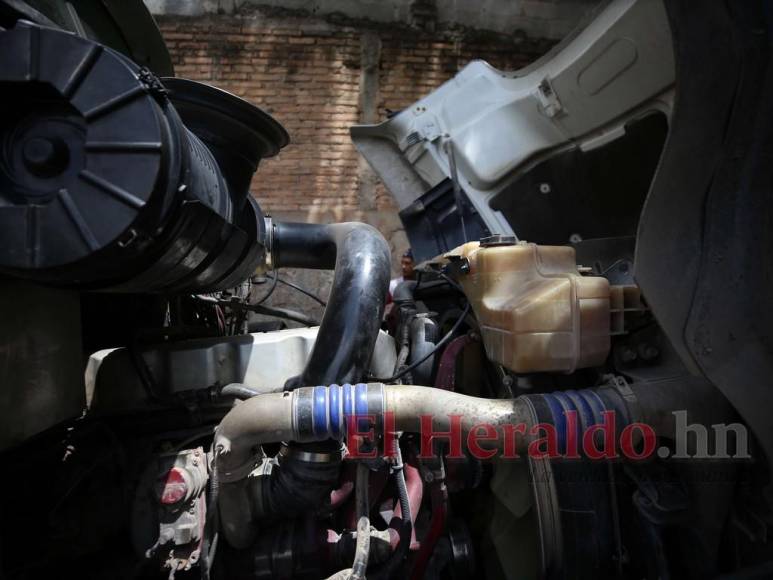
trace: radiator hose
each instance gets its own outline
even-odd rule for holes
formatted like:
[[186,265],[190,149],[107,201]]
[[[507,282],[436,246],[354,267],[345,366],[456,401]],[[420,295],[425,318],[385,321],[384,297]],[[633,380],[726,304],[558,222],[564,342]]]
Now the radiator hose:
[[335,269],[334,279],[316,341],[303,373],[289,381],[285,388],[289,390],[303,385],[355,382],[363,379],[368,370],[384,311],[391,268],[389,246],[381,234],[370,225],[354,222],[331,224],[313,224],[286,222],[277,222],[270,229],[269,249],[274,268],[288,267],[312,269]]

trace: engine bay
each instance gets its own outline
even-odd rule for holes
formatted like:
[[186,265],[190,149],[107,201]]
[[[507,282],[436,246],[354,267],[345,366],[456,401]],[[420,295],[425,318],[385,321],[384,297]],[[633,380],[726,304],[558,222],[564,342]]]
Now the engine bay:
[[[502,72],[478,60],[420,102],[379,124],[352,127],[352,140],[398,202],[417,263],[414,276],[393,285],[391,247],[375,227],[357,222],[319,224],[284,221],[265,214],[249,188],[255,172],[288,144],[290,136],[275,118],[238,96],[177,76],[157,60],[150,66],[104,42],[73,33],[23,2],[0,1],[0,303],[1,419],[0,578],[385,579],[768,578],[771,573],[770,506],[771,399],[770,268],[771,26],[760,5],[713,3],[693,19],[687,2],[621,1],[606,2],[586,26],[525,72]],[[278,283],[290,286],[324,306],[323,317],[267,304]],[[323,298],[282,278],[287,269],[333,271],[332,287]],[[705,72],[703,50],[717,57],[716,71]],[[718,89],[718,75],[732,71],[740,77]],[[137,1],[138,18],[151,17]]]

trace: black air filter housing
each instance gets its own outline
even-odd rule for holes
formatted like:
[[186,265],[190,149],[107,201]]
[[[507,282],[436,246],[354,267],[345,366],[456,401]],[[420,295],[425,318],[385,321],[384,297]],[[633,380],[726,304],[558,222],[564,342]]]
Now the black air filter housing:
[[234,207],[241,207],[249,193],[250,182],[262,158],[276,155],[279,149],[277,144],[286,144],[287,136],[283,129],[271,116],[240,98],[220,89],[195,81],[179,78],[161,78],[168,96],[187,128],[203,141],[213,154],[225,176]]
[[[261,157],[275,154],[288,142],[286,131],[268,115],[231,94],[214,103],[218,109],[249,111],[261,122],[249,130],[261,132],[262,148],[242,149],[242,169],[237,181],[228,179],[212,150],[183,124],[161,81],[119,53],[69,33],[21,22],[10,31],[0,32],[0,88],[6,105],[0,113],[0,269],[13,275],[58,285],[132,292],[167,292],[212,290],[230,287],[247,277],[263,257],[263,217],[257,204],[247,193],[247,167],[256,168]],[[230,134],[218,135],[218,126],[211,126],[209,139],[224,148]]]

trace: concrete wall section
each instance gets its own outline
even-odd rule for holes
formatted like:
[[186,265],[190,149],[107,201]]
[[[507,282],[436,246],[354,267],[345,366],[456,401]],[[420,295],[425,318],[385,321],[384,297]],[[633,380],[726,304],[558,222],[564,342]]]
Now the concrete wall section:
[[323,18],[341,18],[391,24],[399,23],[424,28],[429,22],[431,27],[446,28],[471,28],[507,34],[517,33],[532,37],[559,39],[566,35],[589,9],[598,4],[600,0],[144,0],[154,14],[198,16],[209,14],[244,14],[260,12],[271,14],[279,11]]

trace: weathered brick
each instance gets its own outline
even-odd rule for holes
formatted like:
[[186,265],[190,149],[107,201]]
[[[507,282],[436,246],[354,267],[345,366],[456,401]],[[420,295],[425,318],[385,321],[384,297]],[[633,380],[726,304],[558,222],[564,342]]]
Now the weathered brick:
[[[250,189],[269,213],[283,212],[316,220],[363,219],[383,228],[387,223],[393,232],[398,222],[395,203],[382,184],[376,185],[370,207],[360,207],[359,157],[349,138],[349,127],[359,121],[362,30],[293,16],[277,17],[212,15],[184,19],[163,17],[158,20],[179,75],[210,83],[245,98],[275,116],[289,131],[292,143],[273,159],[263,161]],[[550,48],[551,42],[540,41],[518,44],[494,40],[468,42],[462,37],[407,33],[404,29],[381,27],[377,31],[381,41],[377,99],[378,111],[384,119],[387,110],[402,110],[453,76],[457,70],[473,59],[484,59],[497,68],[508,70],[520,68]]]

